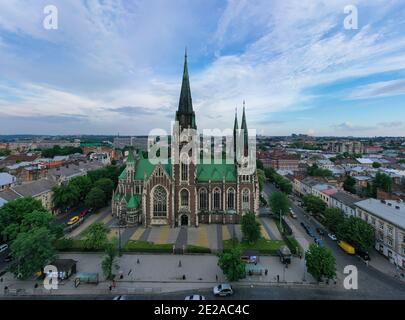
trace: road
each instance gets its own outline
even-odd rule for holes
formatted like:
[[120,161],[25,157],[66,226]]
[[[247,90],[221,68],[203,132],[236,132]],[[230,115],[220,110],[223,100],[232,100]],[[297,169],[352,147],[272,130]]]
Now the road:
[[[359,258],[355,256],[350,256],[338,247],[337,243],[326,236],[323,239],[325,246],[331,249],[336,259],[338,278],[340,281],[343,289],[343,282],[341,281],[345,276],[343,272],[344,267],[350,265],[356,266],[358,271],[358,293],[361,295],[378,297],[382,296],[394,298],[396,296],[405,297],[405,284],[399,280],[394,278],[375,269],[369,267]],[[308,219],[304,210],[292,201],[291,202],[291,207],[297,216],[297,219],[290,219],[290,223],[293,223],[297,230],[302,234],[299,235],[304,237],[309,241],[313,243],[313,239],[308,236],[300,224],[302,222],[309,224],[314,231],[321,226],[317,221],[310,217]],[[276,187],[270,183],[266,182],[264,186],[264,192],[269,195],[273,192],[278,191]]]

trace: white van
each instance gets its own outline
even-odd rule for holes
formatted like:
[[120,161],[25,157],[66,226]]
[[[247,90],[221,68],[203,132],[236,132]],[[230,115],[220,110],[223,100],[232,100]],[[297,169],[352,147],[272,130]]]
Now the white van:
[[8,245],[7,244],[4,244],[0,245],[0,253],[1,253],[7,250],[8,249]]

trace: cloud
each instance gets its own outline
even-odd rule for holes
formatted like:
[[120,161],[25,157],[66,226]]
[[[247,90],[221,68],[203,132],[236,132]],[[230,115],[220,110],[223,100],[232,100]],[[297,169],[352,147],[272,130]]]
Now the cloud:
[[400,95],[405,94],[405,79],[400,79],[398,80],[394,80],[378,82],[356,88],[353,92],[349,97],[349,99],[365,99],[386,97]]
[[[405,36],[400,32],[402,24],[401,19],[405,7],[398,1],[376,0],[372,2],[364,0],[352,0],[351,4],[357,5],[361,16],[359,30],[347,30],[343,29],[344,7],[341,0],[313,0],[269,1],[265,0],[216,2],[173,1],[126,1],[120,0],[54,1],[60,12],[60,28],[52,33],[41,28],[43,16],[42,10],[47,1],[28,2],[15,0],[3,3],[0,15],[0,87],[0,111],[11,116],[57,116],[61,114],[81,115],[89,120],[87,130],[143,134],[157,126],[168,127],[168,118],[174,118],[180,92],[183,48],[188,45],[192,95],[199,128],[211,127],[228,128],[233,126],[234,107],[239,107],[240,118],[242,101],[246,99],[247,124],[269,132],[268,125],[278,123],[265,120],[278,113],[291,113],[291,117],[298,119],[294,114],[315,108],[314,100],[324,98],[312,93],[314,88],[345,80],[405,69]],[[349,90],[353,98],[397,95],[404,91],[402,80],[391,80]],[[367,126],[349,125],[339,130],[365,131]],[[298,120],[289,130],[298,130]],[[343,119],[335,119],[336,123],[345,123]],[[80,123],[73,130],[81,130]],[[132,119],[139,120],[134,127]],[[335,125],[327,123],[328,130]]]
[[350,122],[345,122],[336,125],[332,125],[333,129],[340,131],[354,132],[369,131],[374,130],[377,128],[374,126],[356,125]]

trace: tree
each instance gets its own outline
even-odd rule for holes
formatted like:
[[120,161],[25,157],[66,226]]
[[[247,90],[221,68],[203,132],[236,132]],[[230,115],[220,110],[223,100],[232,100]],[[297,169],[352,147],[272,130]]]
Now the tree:
[[78,204],[80,200],[81,196],[81,194],[79,188],[74,184],[70,183],[66,185],[62,185],[53,189],[53,203],[54,207],[62,210],[65,211],[69,208],[74,206]]
[[257,169],[264,170],[264,166],[262,161],[258,159],[256,159],[256,165]]
[[306,265],[308,272],[319,282],[324,278],[329,279],[333,279],[336,275],[336,260],[332,253],[330,249],[316,245],[317,244],[311,244],[308,251],[305,253]]
[[19,231],[19,227],[24,219],[27,213],[30,213],[34,211],[39,211],[44,212],[45,210],[42,205],[40,201],[30,197],[25,198],[20,198],[13,201],[8,202],[0,208],[0,234],[7,237],[11,240],[15,239]]
[[98,188],[99,188],[103,191],[106,196],[106,200],[111,198],[114,187],[114,184],[112,180],[108,178],[103,178],[99,180],[93,185]]
[[107,200],[105,193],[100,188],[96,187],[93,187],[87,195],[85,201],[85,205],[90,208],[98,209],[103,207],[106,203],[106,198]]
[[344,182],[343,186],[344,190],[345,190],[353,194],[356,194],[356,190],[355,186],[356,184],[356,180],[351,176],[347,176]]
[[249,212],[242,216],[241,223],[241,228],[243,235],[244,238],[248,240],[249,243],[254,243],[258,241],[261,235],[260,228],[260,224],[257,220],[255,214],[251,212]]
[[101,264],[104,275],[108,281],[114,279],[115,275],[113,273],[113,265],[117,266],[115,263],[115,259],[116,259],[118,255],[117,244],[117,240],[115,237],[112,241],[107,243],[105,247],[105,252],[104,250],[105,255],[103,259]]
[[282,192],[273,192],[269,197],[269,204],[270,208],[273,213],[274,214],[279,215],[281,214],[282,216],[288,214],[290,211],[290,205],[289,200],[286,194]]
[[303,197],[303,203],[307,211],[311,212],[315,214],[319,214],[324,212],[326,208],[326,204],[319,198],[313,195],[307,195]]
[[379,189],[381,189],[386,192],[391,193],[392,191],[392,180],[390,176],[386,174],[378,171],[373,181],[373,192],[376,197],[377,191]]
[[92,182],[90,178],[86,176],[80,176],[72,179],[69,184],[77,188],[79,192],[80,196],[80,201],[83,201],[90,190],[91,190],[92,186]]
[[88,227],[84,232],[83,236],[84,238],[84,246],[85,248],[90,250],[92,249],[97,250],[104,249],[106,245],[108,242],[108,238],[107,236],[109,232],[109,230],[105,225],[104,223],[100,222],[96,222]]
[[316,164],[313,164],[313,165],[307,168],[307,172],[310,176],[327,177],[332,176],[332,172],[330,170],[321,168]]
[[34,228],[26,232],[20,233],[11,245],[11,255],[13,259],[9,270],[17,277],[22,279],[26,279],[44,268],[48,264],[54,260],[56,255],[53,245],[54,237],[48,229],[44,227],[39,228]]
[[372,167],[378,169],[376,168],[380,168],[382,166],[381,163],[377,162],[373,162]]
[[345,218],[343,214],[342,210],[341,210],[337,208],[327,208],[324,213],[325,219],[325,223],[326,227],[334,233],[336,233],[341,224],[344,222]]
[[367,252],[374,246],[375,236],[375,232],[372,226],[365,221],[360,218],[352,216],[344,220],[344,221],[339,227],[337,233],[338,237],[346,241],[354,246],[358,250],[363,252]]
[[245,273],[245,263],[241,259],[241,250],[238,246],[233,248],[231,248],[229,252],[224,252],[219,255],[218,265],[221,269],[229,281],[237,281],[244,278],[246,274]]
[[259,181],[259,189],[261,193],[263,191],[263,187],[265,182],[265,172],[263,170],[259,169],[257,169],[258,183]]

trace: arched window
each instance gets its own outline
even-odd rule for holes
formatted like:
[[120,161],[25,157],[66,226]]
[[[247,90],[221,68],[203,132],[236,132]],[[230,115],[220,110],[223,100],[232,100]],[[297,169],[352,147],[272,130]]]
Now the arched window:
[[199,190],[199,209],[202,210],[208,210],[208,194],[207,189],[203,188]]
[[220,210],[221,208],[221,190],[219,188],[215,188],[213,192],[213,210]]
[[235,210],[235,190],[233,188],[229,188],[227,192],[227,209],[230,210]]
[[188,207],[189,205],[189,194],[188,190],[184,189],[180,192],[180,206],[183,207]]
[[250,208],[250,191],[248,189],[244,189],[242,193],[242,209],[245,210],[249,210]]
[[168,216],[167,215],[167,193],[165,189],[161,186],[159,186],[155,188],[153,195],[153,216],[158,217]]

